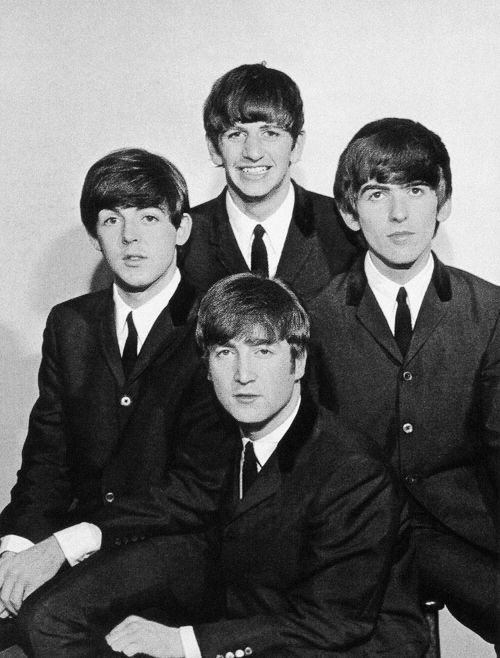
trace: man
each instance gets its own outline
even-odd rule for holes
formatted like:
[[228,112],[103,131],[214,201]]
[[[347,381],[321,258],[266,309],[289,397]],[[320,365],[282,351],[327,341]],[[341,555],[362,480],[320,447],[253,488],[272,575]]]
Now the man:
[[299,161],[305,141],[302,99],[297,85],[284,73],[261,64],[241,65],[228,72],[215,82],[204,106],[204,122],[209,153],[215,166],[224,168],[227,186],[218,197],[193,209],[193,232],[181,269],[197,290],[204,292],[217,280],[229,274],[253,270],[272,276],[276,275],[292,285],[301,298],[307,300],[317,294],[335,274],[346,270],[353,260],[356,250],[346,237],[347,232],[337,212],[332,199],[306,190],[291,180],[291,166]]
[[340,157],[335,180],[334,194],[347,226],[363,235],[369,251],[347,274],[335,278],[312,305],[316,381],[322,403],[336,410],[346,422],[377,440],[398,472],[406,489],[412,513],[423,596],[442,600],[457,619],[490,642],[499,642],[498,557],[500,413],[500,289],[468,273],[443,265],[431,251],[431,241],[438,227],[450,215],[452,186],[449,156],[440,138],[422,125],[409,120],[388,118],[369,123],[356,134]]
[[[161,657],[238,656],[249,655],[270,658],[319,658],[329,656],[422,656],[427,640],[413,584],[406,512],[393,477],[378,458],[375,444],[366,445],[361,437],[340,425],[330,413],[320,410],[300,392],[309,332],[309,318],[293,293],[282,283],[242,273],[218,282],[209,290],[200,307],[197,335],[217,397],[229,414],[238,421],[240,429],[225,446],[230,458],[225,475],[219,477],[223,494],[208,550],[198,535],[156,537],[101,554],[95,564],[86,597],[79,596],[80,587],[74,578],[51,585],[39,596],[35,595],[20,612],[28,650],[35,656],[58,657],[106,655],[94,632],[108,627],[108,642],[115,651]],[[187,477],[183,510],[200,507],[200,492],[196,477]],[[164,495],[164,531],[170,531],[168,519],[176,500]],[[161,611],[116,622],[148,605],[164,607]],[[127,579],[144,583],[133,601],[127,595]],[[161,531],[161,514],[153,504],[148,518]],[[100,603],[112,586],[118,594],[112,606]],[[81,577],[87,579],[91,557],[80,569]],[[164,589],[163,602],[155,588],[159,581]],[[194,604],[205,600],[205,612]],[[184,539],[188,552],[178,549]],[[115,526],[115,539],[123,537]],[[122,592],[114,584],[123,581]]]
[[[182,280],[176,265],[176,248],[188,240],[191,225],[186,184],[178,170],[164,158],[138,149],[125,149],[107,155],[92,166],[85,179],[81,199],[82,220],[96,248],[100,250],[114,277],[113,289],[85,295],[56,306],[49,315],[44,337],[39,378],[40,395],[32,411],[20,472],[10,502],[1,515],[0,595],[2,616],[16,615],[24,599],[65,565],[75,565],[100,547],[102,532],[94,525],[80,521],[92,521],[93,516],[123,495],[140,492],[163,478],[177,447],[190,433],[191,426],[203,422],[207,436],[213,426],[211,393],[201,375],[194,337],[194,322],[187,317],[195,296],[191,288]],[[0,629],[5,635],[4,646],[12,641],[5,624]]]

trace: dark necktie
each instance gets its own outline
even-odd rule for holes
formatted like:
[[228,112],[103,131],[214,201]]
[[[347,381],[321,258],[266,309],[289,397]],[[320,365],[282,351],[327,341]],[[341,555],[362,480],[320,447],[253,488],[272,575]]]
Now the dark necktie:
[[261,224],[257,224],[253,230],[254,238],[252,243],[251,256],[251,271],[255,273],[259,273],[269,277],[268,266],[268,260],[266,247],[264,243],[263,236],[265,234],[265,230]]
[[137,359],[137,332],[133,321],[132,312],[129,312],[127,319],[128,333],[122,356],[122,364],[125,378],[128,379]]
[[242,492],[244,496],[257,477],[258,472],[257,467],[257,462],[252,441],[248,441],[245,446],[243,458],[242,475]]
[[397,297],[397,307],[395,321],[395,338],[403,357],[406,355],[411,339],[412,333],[411,317],[410,310],[406,301],[407,295],[405,287],[401,287],[398,292]]

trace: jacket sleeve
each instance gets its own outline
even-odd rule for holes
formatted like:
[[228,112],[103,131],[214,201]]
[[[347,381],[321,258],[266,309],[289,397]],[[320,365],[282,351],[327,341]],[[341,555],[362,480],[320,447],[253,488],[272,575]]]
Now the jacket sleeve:
[[17,476],[17,481],[11,492],[11,500],[0,516],[0,535],[15,534],[37,542],[48,536],[59,527],[58,516],[66,511],[71,504],[72,496],[68,473],[66,440],[62,407],[61,390],[63,385],[56,338],[56,313],[54,309],[49,315],[44,333],[42,348],[42,359],[38,375],[39,396],[30,414],[28,434],[22,452],[22,464]]
[[215,400],[211,386],[203,376],[203,382],[199,382],[189,390],[191,399],[183,409],[179,423],[179,439],[174,462],[161,481],[150,486],[146,491],[134,495],[116,496],[113,502],[96,512],[89,520],[99,526],[102,532],[102,546],[122,545],[130,540],[144,539],[152,536],[176,534],[204,530],[216,522],[233,464],[234,456],[239,444],[234,437],[234,422],[225,415]]
[[[229,619],[207,624],[195,625],[194,629],[203,656],[235,654],[250,649],[256,658],[287,658],[358,655],[357,648],[369,639],[374,630],[396,550],[400,525],[401,501],[391,477],[377,460],[356,457],[341,463],[319,486],[313,503],[308,510],[303,552],[294,586],[285,592],[278,608],[271,606],[272,612],[235,619]],[[406,537],[397,550],[403,551],[405,565],[409,559],[410,552]],[[421,621],[417,611],[417,618],[406,617],[404,625],[416,625],[418,638]],[[401,643],[393,655],[400,655]]]
[[496,499],[493,503],[493,516],[497,523],[497,533],[500,525],[500,503],[499,499],[500,491],[500,313],[483,358],[481,371],[480,388],[478,397],[481,406],[482,434],[483,445],[486,452],[486,467],[491,478],[496,495]]

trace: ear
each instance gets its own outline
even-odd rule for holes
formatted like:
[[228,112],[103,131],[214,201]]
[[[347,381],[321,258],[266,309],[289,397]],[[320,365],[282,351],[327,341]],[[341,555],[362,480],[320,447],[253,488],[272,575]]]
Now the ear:
[[207,135],[206,140],[207,146],[212,163],[217,167],[223,166],[223,160],[221,156],[212,142]]
[[192,219],[189,214],[185,213],[182,217],[179,225],[176,231],[176,245],[180,246],[184,245],[187,241],[190,235],[192,227]]
[[98,238],[89,234],[88,235],[89,240],[92,245],[97,251],[102,252],[102,251]]
[[295,380],[298,381],[304,376],[306,366],[307,356],[307,352],[305,349],[303,354],[295,359],[295,368],[294,372]]
[[360,231],[361,227],[359,221],[353,214],[339,208],[339,211],[344,221],[348,228],[354,231]]
[[437,214],[436,218],[437,222],[441,223],[447,220],[451,214],[452,206],[451,198],[448,198],[445,202],[441,207]]
[[297,137],[293,148],[291,152],[290,159],[290,164],[295,164],[301,159],[304,146],[305,142],[305,132],[301,131]]

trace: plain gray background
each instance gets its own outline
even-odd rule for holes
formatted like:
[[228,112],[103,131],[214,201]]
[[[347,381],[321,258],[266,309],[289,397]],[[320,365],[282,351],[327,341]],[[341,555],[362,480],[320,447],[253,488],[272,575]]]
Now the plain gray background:
[[[454,177],[454,209],[450,219],[441,229],[434,247],[442,259],[500,284],[500,167],[498,156],[500,81],[500,2],[489,0],[252,0],[0,0],[0,180],[2,220],[0,227],[0,338],[2,346],[0,361],[0,506],[5,504],[18,467],[29,412],[36,395],[36,378],[43,325],[51,305],[102,284],[98,255],[89,244],[79,219],[78,202],[84,175],[91,164],[108,151],[125,146],[144,147],[169,157],[186,176],[193,205],[217,194],[223,183],[222,171],[211,168],[204,142],[200,109],[214,79],[236,65],[264,60],[287,73],[299,83],[305,101],[307,142],[302,160],[293,171],[297,180],[310,189],[330,195],[338,155],[355,131],[368,121],[388,115],[417,119],[441,135],[451,154]],[[494,652],[444,613],[442,617],[443,658],[485,658]]]

